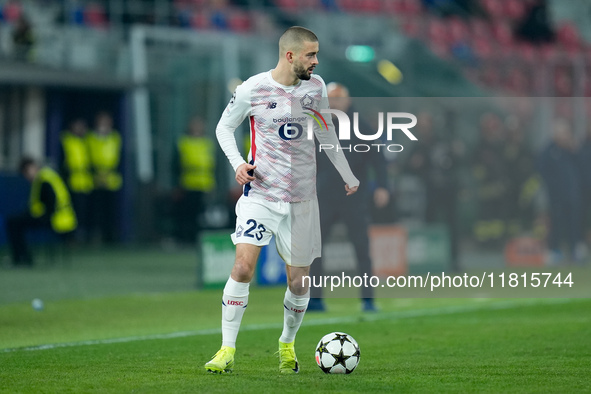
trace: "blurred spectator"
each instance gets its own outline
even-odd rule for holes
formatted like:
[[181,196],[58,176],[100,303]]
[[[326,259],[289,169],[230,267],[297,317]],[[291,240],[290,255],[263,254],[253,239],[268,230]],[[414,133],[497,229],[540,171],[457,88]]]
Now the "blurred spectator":
[[[353,152],[343,149],[351,169],[362,185],[357,193],[349,196],[345,195],[341,179],[337,171],[331,163],[325,153],[318,153],[317,158],[318,173],[317,178],[318,196],[321,226],[321,238],[324,243],[329,239],[330,232],[334,224],[343,221],[347,228],[348,238],[353,244],[358,264],[357,268],[360,275],[372,273],[372,265],[369,249],[369,236],[368,232],[370,196],[374,205],[383,209],[388,203],[391,196],[387,188],[386,168],[387,164],[383,153],[372,150],[363,153]],[[345,86],[335,83],[330,83],[327,87],[331,107],[345,112],[352,120],[354,111],[348,91]],[[310,292],[311,297],[308,310],[324,310],[322,299],[322,289],[317,287],[311,287]],[[363,311],[375,311],[373,300],[374,294],[372,287],[361,287],[361,296],[363,300]],[[311,265],[310,276],[319,276],[324,275],[322,268],[322,258],[319,258]],[[352,134],[350,141],[351,145],[367,143]],[[359,130],[374,130],[360,119]],[[372,171],[375,176],[375,189],[370,188],[370,175]]]
[[70,192],[74,209],[78,218],[78,227],[76,233],[77,241],[83,241],[87,240],[88,232],[89,204],[90,196],[94,186],[90,157],[86,141],[87,127],[86,122],[82,119],[76,119],[71,124],[69,130],[64,130],[61,135],[62,161],[62,173]]
[[546,0],[536,0],[531,3],[529,11],[526,14],[524,18],[518,25],[516,29],[516,36],[521,39],[527,41],[537,44],[552,42],[555,38],[555,34],[551,26],[547,4]]
[[16,60],[23,61],[28,61],[32,60],[32,52],[35,40],[32,27],[25,15],[22,15],[17,21],[14,29],[12,33],[14,48],[14,53]]
[[454,15],[463,16],[483,16],[484,12],[477,0],[423,0],[424,7],[434,13],[443,16],[450,16]]
[[459,148],[453,144],[452,138],[440,138],[433,128],[433,120],[430,114],[426,112],[418,113],[416,129],[420,143],[414,145],[415,148],[411,151],[405,170],[410,174],[417,176],[423,183],[426,195],[425,222],[430,224],[443,223],[446,227],[450,237],[451,249],[452,268],[458,270],[459,233],[456,206],[459,186],[457,177],[458,163],[460,156]]
[[84,14],[83,16],[84,22],[87,26],[97,28],[105,28],[108,23],[105,11],[102,5],[95,3],[89,3],[84,10]]
[[7,219],[7,232],[12,258],[13,266],[25,266],[29,267],[33,265],[33,260],[26,242],[26,235],[29,230],[36,229],[45,229],[64,235],[72,232],[76,227],[76,216],[71,204],[70,195],[65,184],[56,171],[48,167],[40,167],[33,159],[26,158],[21,161],[19,168],[21,173],[28,181],[32,183],[29,200],[29,210],[20,214]]
[[1,10],[3,19],[9,23],[13,23],[17,22],[19,18],[21,18],[23,12],[22,7],[20,1],[9,0],[4,3]]
[[487,113],[482,116],[480,126],[480,141],[474,153],[473,164],[474,175],[477,183],[477,192],[479,204],[478,218],[474,228],[475,239],[483,246],[492,247],[497,247],[501,246],[505,233],[505,217],[507,197],[507,190],[506,177],[509,170],[506,165],[503,153],[503,131],[500,117],[493,113]]
[[212,0],[210,4],[211,9],[210,20],[211,26],[217,29],[221,30],[225,30],[229,28],[229,24],[228,17],[229,8],[227,0]]
[[175,166],[178,182],[178,186],[173,195],[176,239],[183,242],[195,242],[199,229],[199,222],[202,215],[205,211],[207,195],[215,189],[215,145],[211,139],[205,135],[205,126],[202,118],[194,118],[190,123],[185,136],[180,137],[177,143]]
[[565,119],[559,118],[554,121],[554,127],[552,139],[548,146],[543,150],[539,158],[538,167],[546,188],[549,200],[550,226],[548,241],[548,246],[550,250],[550,263],[555,264],[563,261],[562,246],[565,241],[572,260],[577,261],[582,259],[585,253],[582,238],[581,218],[582,214],[582,179],[578,160],[575,149],[575,143],[569,122]]
[[507,169],[507,193],[506,230],[507,236],[512,237],[518,236],[526,229],[530,230],[534,220],[533,199],[536,192],[539,188],[539,181],[535,173],[534,157],[528,146],[525,136],[524,126],[517,116],[512,116],[507,119],[506,129],[507,133],[503,160]]
[[121,135],[113,128],[111,115],[105,112],[97,114],[95,129],[87,134],[86,140],[90,155],[90,160],[93,172],[94,188],[91,197],[92,230],[98,229],[102,240],[111,243],[118,240],[116,223],[118,216],[117,192],[121,189],[123,180],[119,170],[121,154]]
[[591,123],[589,123],[587,127],[586,134],[579,151],[581,169],[581,173],[583,176],[583,199],[584,221],[584,229],[586,236],[586,240],[588,244],[591,243]]

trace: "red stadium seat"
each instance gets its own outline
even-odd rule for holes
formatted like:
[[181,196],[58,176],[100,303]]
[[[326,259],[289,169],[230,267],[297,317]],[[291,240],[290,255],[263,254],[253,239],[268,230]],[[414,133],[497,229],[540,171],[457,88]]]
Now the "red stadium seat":
[[490,25],[486,20],[475,18],[470,21],[470,26],[471,38],[476,39],[484,39],[482,40],[491,39],[492,34],[490,29]]
[[549,44],[541,46],[538,48],[540,58],[544,61],[554,60],[554,59],[558,58],[559,54],[559,51],[556,45],[552,44]]
[[251,20],[247,12],[237,11],[232,13],[229,18],[229,26],[232,31],[239,32],[245,32],[251,30]]
[[441,19],[434,17],[429,20],[428,25],[428,38],[431,42],[444,43],[448,44],[449,38],[448,29],[446,23]]
[[417,15],[421,14],[422,10],[421,0],[403,0],[403,8],[402,10],[404,14],[411,15]]
[[515,67],[507,72],[507,77],[505,81],[505,87],[516,95],[525,96],[529,93],[531,88],[530,83],[526,74],[521,68]]
[[397,15],[420,15],[422,12],[422,8],[420,0],[382,0],[381,10],[384,12]]
[[275,0],[276,4],[284,11],[289,12],[293,12],[297,11],[301,8],[300,7],[297,0]]
[[524,17],[526,9],[526,4],[521,0],[506,0],[504,6],[504,13],[509,20],[514,21],[520,20]]
[[498,0],[481,0],[481,4],[483,8],[489,16],[495,19],[500,18],[504,16],[504,11],[502,2]]
[[535,46],[529,43],[525,42],[513,43],[514,53],[521,57],[525,61],[531,63],[535,62],[538,57],[538,52]]
[[404,0],[382,0],[382,4],[381,7],[383,11],[384,12],[389,14],[398,15],[403,13],[404,9]]
[[106,16],[105,11],[101,5],[95,3],[91,3],[86,6],[84,13],[84,20],[87,25],[93,27],[102,28],[107,25],[107,20]]
[[210,21],[211,19],[207,12],[203,11],[199,11],[194,13],[192,18],[191,21],[191,27],[195,29],[207,29],[211,27]]
[[404,21],[402,27],[403,32],[407,35],[414,38],[424,38],[424,31],[422,21],[417,18],[409,18]]
[[353,13],[354,12],[359,11],[358,7],[359,7],[358,1],[356,0],[337,0],[337,6],[338,6],[340,10]]
[[492,26],[492,30],[495,41],[501,45],[508,46],[512,44],[514,39],[513,32],[507,22],[501,21],[495,21]]
[[490,40],[484,39],[474,39],[472,46],[474,51],[479,58],[484,60],[489,59],[493,56],[493,49]]
[[367,13],[371,13],[376,14],[381,12],[382,10],[382,2],[379,0],[361,0],[360,10]]
[[14,22],[21,18],[22,13],[22,9],[21,4],[15,1],[8,1],[4,6],[2,12],[4,16],[4,19],[8,22]]
[[453,43],[469,41],[470,35],[470,29],[466,22],[459,18],[450,18],[448,24],[448,39]]
[[557,35],[558,40],[566,49],[571,51],[580,49],[581,45],[581,39],[577,28],[574,24],[566,23],[560,26],[558,30]]
[[299,7],[300,9],[309,10],[320,10],[324,9],[324,7],[321,1],[322,0],[300,0],[302,1],[298,1]]

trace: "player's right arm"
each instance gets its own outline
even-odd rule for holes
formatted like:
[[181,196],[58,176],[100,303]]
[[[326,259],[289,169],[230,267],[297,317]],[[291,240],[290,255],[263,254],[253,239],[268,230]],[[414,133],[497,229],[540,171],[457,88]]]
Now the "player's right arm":
[[249,174],[256,166],[246,163],[243,158],[238,149],[234,133],[236,129],[251,112],[250,90],[246,83],[237,87],[230,101],[224,111],[220,119],[216,128],[216,135],[218,142],[236,173],[236,180],[241,186],[255,179],[253,175]]

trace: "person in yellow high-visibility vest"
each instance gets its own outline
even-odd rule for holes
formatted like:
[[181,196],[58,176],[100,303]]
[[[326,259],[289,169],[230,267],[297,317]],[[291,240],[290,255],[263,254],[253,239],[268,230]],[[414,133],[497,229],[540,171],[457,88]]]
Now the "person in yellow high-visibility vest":
[[87,133],[86,140],[89,153],[93,176],[94,189],[92,193],[92,222],[94,229],[99,229],[102,240],[110,243],[118,240],[116,220],[118,211],[117,204],[117,192],[121,189],[123,180],[119,171],[122,143],[120,134],[114,129],[111,115],[105,112],[100,112],[96,118],[96,126],[94,130]]
[[76,119],[71,124],[69,130],[63,131],[60,138],[63,158],[62,167],[62,173],[65,181],[70,191],[73,206],[78,218],[77,238],[80,240],[85,240],[88,232],[89,200],[94,187],[94,183],[88,147],[85,140],[87,131],[87,127],[86,122],[82,119]]
[[177,157],[175,161],[178,178],[178,187],[173,197],[175,201],[174,210],[176,221],[175,232],[177,240],[185,242],[194,242],[199,230],[200,217],[205,210],[206,202],[206,195],[215,189],[215,146],[212,140],[205,136],[205,127],[203,121],[199,118],[194,118],[190,123],[186,134],[178,139],[176,147],[176,153]]
[[77,218],[72,206],[69,192],[64,182],[57,172],[48,167],[40,167],[33,159],[27,158],[21,161],[20,172],[26,179],[32,183],[29,200],[29,206],[27,211],[7,219],[7,233],[14,266],[33,266],[33,261],[26,242],[26,233],[31,229],[47,228],[58,234],[65,236],[74,231],[77,226]]

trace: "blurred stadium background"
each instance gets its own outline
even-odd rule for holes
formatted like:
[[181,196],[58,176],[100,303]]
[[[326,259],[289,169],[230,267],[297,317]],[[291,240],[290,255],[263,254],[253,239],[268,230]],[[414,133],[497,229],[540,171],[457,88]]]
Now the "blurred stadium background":
[[[407,263],[420,273],[435,266],[444,270],[462,270],[471,265],[546,265],[548,258],[545,245],[550,226],[549,203],[538,169],[539,156],[553,132],[553,119],[566,118],[582,156],[589,163],[591,96],[591,6],[587,1],[533,0],[151,0],[99,1],[1,0],[0,13],[0,221],[26,207],[28,184],[17,174],[19,159],[30,155],[58,169],[62,166],[60,135],[74,119],[83,118],[92,130],[96,113],[108,111],[123,139],[120,169],[124,186],[117,192],[116,245],[103,245],[96,239],[75,247],[74,253],[105,249],[129,250],[146,245],[158,251],[194,251],[194,241],[179,239],[175,209],[178,187],[175,146],[196,116],[202,120],[206,136],[214,139],[215,125],[235,86],[249,76],[275,66],[277,38],[286,27],[297,23],[315,30],[321,40],[320,73],[325,80],[346,83],[354,97],[383,97],[416,98],[415,111],[429,130],[418,130],[423,149],[408,147],[399,155],[388,155],[389,187],[394,198],[386,208],[371,211],[373,223],[401,227]],[[233,208],[237,195],[232,172],[220,149],[215,148],[214,188],[206,192],[204,213],[195,219],[203,230],[205,264],[230,259],[227,244],[218,237],[233,226]],[[555,262],[585,262],[588,238],[565,252],[566,259],[554,255]],[[589,235],[589,194],[578,211]],[[573,187],[589,190],[583,163]],[[8,266],[5,227],[0,225],[0,249]],[[471,106],[466,117],[467,101],[429,99],[438,97],[473,98],[479,105]],[[33,236],[33,244],[48,243],[44,236]],[[272,282],[279,280],[277,271],[269,267]],[[247,128],[244,124],[238,139],[246,140]]]
[[[419,143],[401,142],[404,152],[386,155],[391,203],[371,212],[374,265],[378,275],[501,269],[573,272],[578,296],[589,297],[589,258],[591,146],[591,2],[581,0],[0,0],[0,391],[13,392],[196,392],[283,390],[293,390],[292,381],[278,378],[274,356],[285,280],[281,261],[272,247],[264,250],[259,265],[240,339],[241,353],[235,375],[221,380],[206,376],[201,366],[216,349],[219,338],[219,287],[226,281],[235,253],[228,235],[233,227],[235,201],[239,195],[230,166],[215,142],[215,126],[236,85],[248,77],[276,66],[278,37],[286,27],[296,24],[312,28],[320,38],[319,74],[326,80],[345,83],[358,104],[378,103],[417,114]],[[519,295],[498,289],[457,300],[453,292],[436,293],[434,298],[377,297],[378,313],[362,313],[357,302],[344,298],[327,300],[327,313],[308,313],[297,341],[302,368],[296,390],[463,392],[572,392],[589,390],[589,299],[499,299]],[[30,186],[18,172],[20,158],[28,156],[63,171],[62,134],[78,118],[94,130],[97,113],[109,112],[122,140],[120,161],[121,187],[116,193],[116,215],[108,224],[113,238],[106,239],[88,223],[87,233],[66,244],[46,232],[29,233],[35,260],[33,269],[12,269],[5,228],[7,218],[26,209]],[[207,152],[216,159],[204,177],[214,182],[203,188],[201,208],[186,208],[187,194],[179,186],[178,139],[193,128],[214,142]],[[324,375],[314,366],[313,348],[324,333],[343,329],[359,340],[363,356],[359,369],[347,379]],[[336,227],[324,252],[327,270],[353,270],[355,260],[342,228]],[[548,251],[554,202],[573,209],[561,217],[562,250]],[[562,132],[563,156],[546,155],[557,130]],[[248,148],[247,124],[237,132],[241,147]],[[565,288],[552,287],[542,297],[564,297]]]

